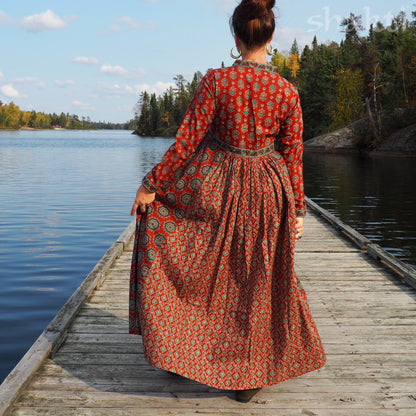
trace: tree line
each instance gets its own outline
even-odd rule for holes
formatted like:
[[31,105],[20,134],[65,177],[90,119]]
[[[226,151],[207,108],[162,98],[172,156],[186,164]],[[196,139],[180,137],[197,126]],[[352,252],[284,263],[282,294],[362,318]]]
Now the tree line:
[[58,127],[68,129],[121,129],[134,130],[135,126],[134,119],[127,123],[94,122],[88,117],[80,117],[76,114],[62,113],[59,115],[55,113],[49,114],[41,112],[20,110],[19,106],[12,102],[5,104],[0,101],[0,129],[18,129],[23,128],[46,129],[50,129]]
[[136,128],[135,133],[144,136],[162,136],[169,137],[174,136],[179,126],[182,121],[198,85],[202,78],[202,72],[196,72],[193,77],[192,82],[187,82],[182,75],[177,75],[174,79],[177,88],[171,87],[161,95],[157,97],[155,93],[150,94],[146,91],[141,93],[135,109]]
[[[410,21],[404,12],[400,12],[387,27],[380,22],[371,25],[367,35],[363,35],[362,17],[351,14],[340,23],[345,36],[341,43],[333,42],[319,44],[316,38],[300,52],[296,39],[288,53],[283,53],[275,50],[270,62],[279,68],[281,75],[290,81],[298,88],[302,104],[305,128],[304,138],[308,139],[344,126],[360,118],[369,117],[368,129],[356,140],[365,142],[358,145],[372,147],[388,133],[381,119],[381,115],[398,108],[413,108],[416,104],[416,12],[412,12]],[[150,94],[145,91],[140,95],[135,112],[135,119],[137,123],[136,134],[148,136],[173,136],[181,122],[202,74],[198,71],[191,82],[187,82],[182,75],[175,76],[176,88],[169,88],[163,95]],[[396,120],[396,124],[404,121]]]

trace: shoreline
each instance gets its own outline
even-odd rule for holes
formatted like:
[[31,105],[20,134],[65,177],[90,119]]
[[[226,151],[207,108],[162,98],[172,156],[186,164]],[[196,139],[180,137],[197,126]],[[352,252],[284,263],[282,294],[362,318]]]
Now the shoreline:
[[318,136],[304,141],[304,152],[332,154],[350,154],[361,155],[371,157],[399,157],[412,158],[416,157],[416,125],[412,125],[401,129],[390,135],[375,147],[359,147],[356,143],[356,134],[350,125],[336,131]]
[[304,153],[312,153],[332,155],[353,155],[365,157],[381,157],[402,158],[400,159],[407,158],[416,158],[416,153],[396,152],[387,152],[373,151],[375,150],[369,151],[361,151],[357,149],[356,150],[342,149],[330,149],[320,148],[304,147]]
[[[36,128],[26,127],[22,127],[18,129],[6,129],[0,128],[0,132],[7,131],[11,132],[28,131],[90,131],[109,130],[123,130],[125,129],[100,129],[92,128],[78,129],[58,128]],[[129,131],[131,130],[126,130],[124,131]]]

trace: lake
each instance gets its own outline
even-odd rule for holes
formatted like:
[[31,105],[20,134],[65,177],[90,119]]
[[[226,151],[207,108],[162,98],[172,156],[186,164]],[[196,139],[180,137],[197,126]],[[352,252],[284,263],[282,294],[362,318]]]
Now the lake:
[[[173,140],[158,138],[141,138],[124,131],[62,131],[36,131],[0,132],[0,282],[2,289],[0,293],[0,383],[12,369],[114,241],[131,221],[129,214],[138,184],[143,176],[165,152]],[[308,196],[376,242],[412,265],[416,266],[416,224],[414,216],[416,209],[416,192],[410,181],[416,176],[416,160],[388,158],[369,159],[352,156],[305,154],[305,186]]]
[[368,156],[336,155],[313,153],[304,153],[305,193],[316,202],[346,223],[394,255],[416,268],[416,187],[413,181],[416,177],[416,158],[401,158],[386,156],[366,157]]

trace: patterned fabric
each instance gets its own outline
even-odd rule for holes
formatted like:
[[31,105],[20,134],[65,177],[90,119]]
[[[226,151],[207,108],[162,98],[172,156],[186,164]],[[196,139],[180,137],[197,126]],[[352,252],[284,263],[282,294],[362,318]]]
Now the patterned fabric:
[[279,75],[273,66],[237,61],[234,66],[210,71],[202,80],[173,144],[161,161],[144,178],[143,183],[149,190],[157,192],[155,201],[141,217],[137,227],[131,270],[130,297],[130,333],[142,334],[145,354],[151,364],[213,387],[224,389],[256,388],[277,383],[319,368],[325,363],[325,355],[302,288],[294,271],[294,225],[296,216],[305,214],[302,169],[302,116],[297,90]]

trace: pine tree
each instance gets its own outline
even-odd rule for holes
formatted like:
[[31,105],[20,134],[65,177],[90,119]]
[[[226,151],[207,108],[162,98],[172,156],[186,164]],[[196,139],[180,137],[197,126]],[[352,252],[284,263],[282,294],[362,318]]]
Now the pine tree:
[[330,118],[326,110],[335,94],[334,79],[334,75],[340,66],[338,56],[340,51],[332,45],[318,45],[315,36],[312,49],[307,46],[305,47],[300,60],[299,91],[303,110],[304,122],[304,138],[307,139],[323,133],[327,128],[330,123]]
[[161,117],[159,104],[156,97],[156,94],[153,93],[150,98],[150,114],[149,129],[149,133],[147,134],[154,136],[158,135],[159,131],[161,127]]
[[140,96],[139,100],[136,107],[136,118],[137,114],[141,114],[138,116],[137,129],[138,134],[146,136],[150,135],[150,96],[145,90]]
[[290,54],[293,55],[298,55],[299,57],[300,53],[298,45],[296,38],[295,38],[290,50]]

